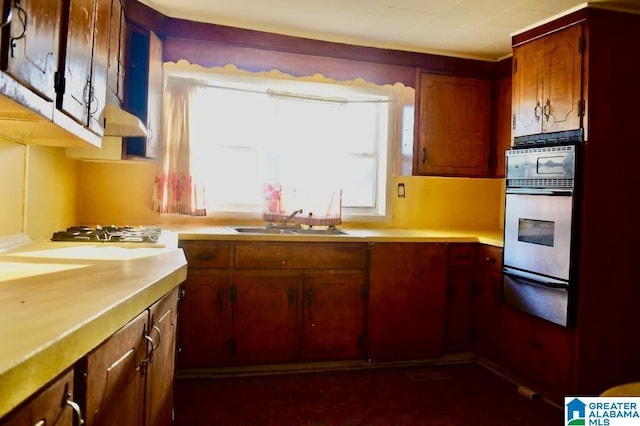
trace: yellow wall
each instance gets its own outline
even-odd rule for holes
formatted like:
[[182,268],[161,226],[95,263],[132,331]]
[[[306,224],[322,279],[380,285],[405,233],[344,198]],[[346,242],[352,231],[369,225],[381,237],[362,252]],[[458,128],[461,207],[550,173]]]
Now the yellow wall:
[[22,145],[10,142],[0,140],[0,236],[13,235],[24,231],[23,224],[25,178],[25,162],[26,148]]
[[[392,193],[392,223],[377,224],[377,226],[401,228],[416,228],[446,230],[458,229],[465,230],[496,230],[502,227],[503,179],[475,179],[403,176],[395,178]],[[190,218],[182,216],[161,216],[150,210],[156,164],[148,162],[82,162],[80,177],[81,222],[85,224],[146,225],[161,225],[179,223],[203,225],[225,223],[225,221],[206,218]],[[396,187],[399,182],[405,183],[406,198],[396,198]]]
[[78,203],[77,196],[78,162],[66,158],[64,149],[40,146],[27,146],[12,142],[0,141],[0,213],[0,237],[23,232],[35,241],[49,238],[54,231],[66,228],[78,220],[77,211]]

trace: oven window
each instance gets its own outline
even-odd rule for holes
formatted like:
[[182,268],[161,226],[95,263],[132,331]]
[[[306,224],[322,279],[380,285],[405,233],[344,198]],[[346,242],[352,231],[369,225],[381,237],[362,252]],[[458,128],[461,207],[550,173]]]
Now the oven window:
[[554,222],[550,221],[546,221],[520,218],[518,226],[518,241],[552,247],[554,246]]

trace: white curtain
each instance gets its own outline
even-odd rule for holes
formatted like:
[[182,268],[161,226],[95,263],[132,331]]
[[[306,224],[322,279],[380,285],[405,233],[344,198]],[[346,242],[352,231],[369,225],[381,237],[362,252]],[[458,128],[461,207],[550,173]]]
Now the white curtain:
[[163,141],[161,161],[162,167],[156,177],[153,195],[152,208],[155,212],[166,213],[175,213],[193,216],[205,216],[207,212],[205,206],[205,191],[204,187],[197,177],[192,173],[191,152],[189,132],[189,113],[192,96],[197,86],[197,82],[191,79],[181,78],[169,78],[165,88],[163,107]]

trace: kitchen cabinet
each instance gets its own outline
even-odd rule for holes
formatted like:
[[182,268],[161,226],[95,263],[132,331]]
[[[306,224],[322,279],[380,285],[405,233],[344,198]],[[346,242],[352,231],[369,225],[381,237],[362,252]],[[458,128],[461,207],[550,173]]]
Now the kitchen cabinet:
[[512,77],[510,75],[499,79],[496,83],[496,87],[495,106],[496,110],[495,117],[495,148],[493,170],[493,177],[504,178],[506,173],[505,164],[505,152],[512,147],[511,119],[510,121],[512,106]]
[[514,137],[535,134],[578,129],[582,128],[582,119],[584,108],[582,92],[583,58],[584,43],[582,25],[576,24],[514,47],[513,52],[513,105],[512,128]]
[[489,159],[491,144],[491,81],[487,80],[430,74],[425,72],[419,72],[417,77],[416,98],[416,115],[414,157],[414,174],[425,175],[484,177],[489,175]]
[[231,365],[247,365],[361,358],[363,353],[364,317],[365,313],[367,244],[271,242],[236,243],[197,241],[185,241],[180,243],[185,251],[190,269],[189,276],[184,286],[185,294],[181,309],[179,368],[201,368]]
[[62,63],[63,67],[60,71],[64,81],[58,91],[57,107],[86,127],[99,135],[103,135],[103,124],[101,119],[105,107],[106,99],[107,69],[109,42],[109,32],[111,17],[111,0],[70,0],[68,7],[68,19],[66,29],[66,40]]
[[572,357],[572,343],[571,330],[515,310],[503,304],[501,315],[500,331],[499,356],[501,363],[514,373],[527,385],[535,389],[541,389],[557,398],[570,394],[571,363]]
[[125,52],[126,48],[126,21],[123,7],[120,0],[111,0],[108,53],[108,62],[107,85],[108,89],[107,96],[107,102],[119,105],[124,101]]
[[299,326],[301,277],[295,273],[278,273],[274,275],[267,272],[259,272],[255,274],[247,273],[234,274],[232,292],[233,316],[232,358],[236,364],[261,364],[291,362],[297,361],[300,343]]
[[82,367],[83,375],[86,379],[86,426],[111,425],[172,425],[172,398],[174,363],[175,334],[177,318],[177,301],[178,289],[174,290],[140,314],[93,351],[87,355]]
[[232,351],[230,349],[231,340],[230,275],[229,269],[232,250],[232,244],[209,241],[190,241],[181,244],[188,262],[188,276],[182,287],[184,293],[181,299],[180,310],[180,321],[178,333],[178,368],[214,367],[230,364]]
[[[62,23],[62,8],[63,0],[21,0],[18,5],[5,2],[2,16],[9,15],[4,9],[12,9],[13,19],[8,27],[3,27],[0,68],[28,90],[32,90],[44,102],[38,103],[28,103],[28,98],[24,98],[16,93],[23,100],[27,102],[27,106],[35,109],[45,116],[52,117],[56,96],[56,89],[54,84],[59,55],[60,34]],[[41,103],[45,108],[39,107]]]
[[23,426],[27,425],[56,426],[74,426],[74,417],[82,415],[79,411],[74,412],[74,406],[78,407],[76,403],[73,399],[74,395],[74,369],[69,369],[43,388],[28,400],[23,403],[14,411],[0,420],[0,426]]
[[472,288],[471,321],[471,331],[473,348],[478,356],[484,358],[495,361],[498,357],[498,346],[501,308],[502,300],[502,248],[481,244],[477,246],[476,256],[475,273]]
[[474,282],[474,272],[476,253],[476,244],[449,244],[449,270],[447,287],[445,351],[450,353],[468,351],[472,350],[472,289]]
[[126,155],[151,158],[155,158],[161,145],[162,135],[162,117],[163,72],[162,68],[163,56],[162,40],[152,31],[131,25],[128,30],[127,79],[126,100],[127,110],[139,118],[147,127],[148,137],[131,137],[125,138]]
[[366,356],[373,361],[395,361],[434,358],[441,356],[444,351],[446,291],[447,283],[447,245],[442,243],[376,243],[370,244],[370,257]]

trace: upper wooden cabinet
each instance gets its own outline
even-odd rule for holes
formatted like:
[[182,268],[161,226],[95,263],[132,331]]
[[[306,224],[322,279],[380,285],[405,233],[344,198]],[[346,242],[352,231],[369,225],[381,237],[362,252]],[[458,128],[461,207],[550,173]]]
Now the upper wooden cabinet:
[[[54,81],[55,74],[57,70],[61,22],[62,0],[20,0],[19,6],[13,5],[12,15],[15,15],[9,26],[3,28],[3,41],[6,37],[8,42],[3,44],[0,67],[17,81],[34,91],[53,106],[56,96]],[[8,12],[2,15],[7,16]]]
[[107,101],[116,104],[122,103],[124,99],[124,89],[125,61],[126,21],[123,7],[120,0],[111,0],[110,22],[108,52],[108,69],[107,80],[108,86],[107,97]]
[[577,129],[581,128],[584,105],[582,99],[582,74],[584,43],[582,24],[569,27],[515,47],[513,51],[513,109],[512,122],[513,136],[518,136]]
[[416,134],[414,148],[414,174],[425,175],[460,176],[487,176],[489,172],[489,158],[491,138],[491,80],[486,80],[437,75],[420,72],[418,75],[416,93]]
[[103,132],[103,124],[101,120],[105,106],[106,98],[107,67],[109,44],[109,33],[111,17],[111,0],[70,0],[68,11],[68,25],[66,29],[66,46],[61,74],[65,78],[59,91],[58,108],[101,136]]

